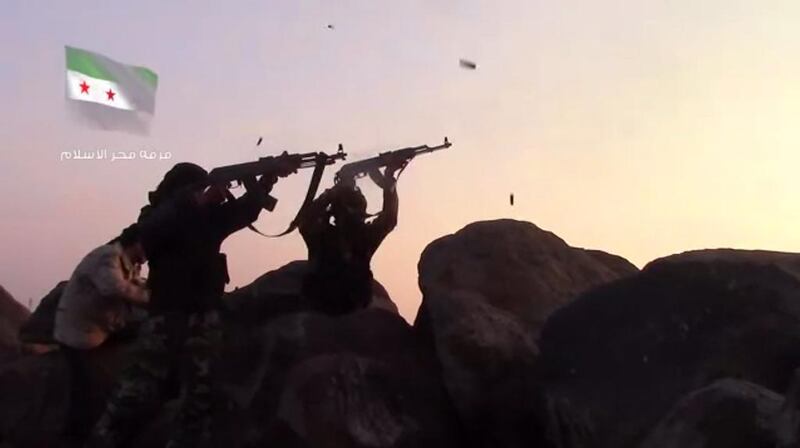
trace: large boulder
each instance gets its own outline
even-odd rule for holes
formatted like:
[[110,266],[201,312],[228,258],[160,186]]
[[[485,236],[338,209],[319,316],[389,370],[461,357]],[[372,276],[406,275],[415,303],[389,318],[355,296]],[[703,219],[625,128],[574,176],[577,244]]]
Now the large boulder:
[[230,395],[239,397],[239,405],[247,409],[247,426],[243,431],[252,446],[315,447],[407,447],[428,446],[459,447],[456,419],[438,375],[435,359],[417,339],[412,329],[399,315],[381,310],[365,310],[337,318],[305,313],[283,317],[263,328],[257,342],[250,343],[249,348],[262,347],[259,351],[240,358],[245,365],[233,360],[229,364],[242,366],[236,371],[259,377],[257,381],[236,381],[232,383],[254,385],[250,393],[241,390]]
[[17,335],[21,326],[26,320],[30,314],[27,308],[19,303],[0,285],[0,363],[6,362],[18,356],[19,355],[21,346]]
[[[308,311],[309,305],[302,300],[302,284],[303,278],[308,268],[308,263],[304,260],[298,260],[289,263],[278,269],[268,272],[246,286],[237,289],[226,295],[225,301],[229,309],[241,319],[254,323],[264,322],[282,314]],[[386,310],[397,314],[398,310],[386,290],[377,280],[373,280],[373,296],[369,308],[377,308]]]
[[[435,348],[446,387],[466,427],[474,430],[471,439],[484,446],[517,443],[523,445],[535,439],[536,435],[520,435],[515,442],[509,441],[508,424],[515,418],[529,421],[518,426],[523,430],[538,431],[530,422],[531,404],[550,402],[536,393],[536,386],[531,383],[537,355],[540,329],[551,313],[588,289],[638,272],[637,268],[620,257],[601,252],[571,247],[557,236],[530,223],[510,220],[472,223],[454,234],[436,240],[424,250],[419,263],[419,284],[424,296],[415,325],[417,332]],[[531,391],[528,395],[509,390],[509,383],[517,390]],[[508,409],[516,409],[513,417]]]
[[[68,387],[71,373],[63,353],[57,350],[44,354],[27,356],[0,367],[0,440],[5,440],[17,447],[56,446],[66,410],[68,399]],[[90,394],[81,398],[90,408],[93,415],[99,415],[118,374],[131,360],[131,345],[127,343],[110,343],[91,352],[86,360],[92,386]]]
[[731,379],[722,379],[681,399],[653,430],[639,448],[775,448],[777,441],[774,423],[780,412],[784,400],[782,396],[755,384]]
[[778,441],[777,448],[795,448],[800,446],[800,367],[794,373],[791,385],[785,395],[784,403],[779,416],[776,420],[775,429]]
[[552,315],[541,334],[539,364],[541,384],[550,395],[566,400],[587,414],[593,431],[593,447],[635,447],[681,397],[723,378],[735,378],[781,393],[788,388],[794,368],[800,365],[800,279],[789,269],[800,260],[800,255],[723,250],[699,252],[670,257],[651,263],[641,273],[592,290]]
[[794,253],[759,250],[750,250],[722,249],[710,249],[689,251],[661,258],[650,263],[645,268],[668,263],[681,263],[694,262],[706,264],[721,263],[738,263],[765,266],[772,266],[800,279],[800,254]]
[[[393,448],[426,446],[461,447],[457,419],[437,374],[435,360],[415,336],[412,329],[400,316],[383,310],[367,309],[346,316],[334,317],[308,313],[286,314],[264,325],[251,327],[245,322],[227,321],[226,341],[216,382],[226,399],[217,408],[213,446],[279,446],[288,448]],[[170,431],[170,420],[176,406],[170,406],[134,445],[141,448],[163,446]]]
[[[423,292],[430,287],[440,287],[450,291],[466,291],[480,295],[486,304],[511,314],[536,339],[544,322],[553,311],[592,287],[638,272],[637,268],[623,258],[603,252],[572,247],[552,232],[543,230],[531,223],[506,219],[472,223],[454,234],[437,239],[425,248],[418,265],[420,287]],[[428,313],[437,312],[437,301],[423,299],[422,310]]]

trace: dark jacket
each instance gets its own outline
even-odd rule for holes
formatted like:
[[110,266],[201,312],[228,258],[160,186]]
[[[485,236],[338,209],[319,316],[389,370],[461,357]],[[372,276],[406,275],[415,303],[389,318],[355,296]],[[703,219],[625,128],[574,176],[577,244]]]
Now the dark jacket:
[[151,291],[150,309],[155,312],[166,311],[193,312],[206,310],[215,307],[224,290],[225,284],[229,281],[225,256],[220,252],[221,244],[228,236],[254,222],[258,217],[266,196],[265,192],[249,191],[241,197],[216,205],[200,205],[195,198],[197,189],[186,188],[143,213],[138,222],[149,266],[148,285]]

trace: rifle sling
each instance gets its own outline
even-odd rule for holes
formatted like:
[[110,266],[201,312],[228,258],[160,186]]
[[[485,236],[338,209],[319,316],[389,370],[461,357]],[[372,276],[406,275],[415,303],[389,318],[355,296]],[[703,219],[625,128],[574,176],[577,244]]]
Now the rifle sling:
[[326,164],[324,160],[318,160],[315,166],[306,196],[302,204],[295,217],[285,231],[277,235],[269,235],[265,234],[259,230],[252,224],[248,225],[248,229],[265,237],[275,238],[287,235],[292,232],[298,227],[300,219],[313,201],[316,195],[319,186],[321,182],[322,177]]

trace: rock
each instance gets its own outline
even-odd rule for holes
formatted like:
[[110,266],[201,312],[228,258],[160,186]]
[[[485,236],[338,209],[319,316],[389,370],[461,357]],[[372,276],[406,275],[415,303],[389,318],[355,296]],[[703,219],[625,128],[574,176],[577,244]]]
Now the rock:
[[775,266],[789,274],[796,276],[800,278],[800,254],[759,250],[713,249],[689,251],[683,253],[665,257],[652,262],[645,268],[667,263],[682,263],[691,262],[706,263],[725,262]]
[[[546,404],[548,399],[515,394],[505,386],[514,383],[519,390],[537,391],[537,387],[531,383],[537,354],[540,328],[551,313],[588,289],[637,272],[637,268],[618,256],[571,247],[553,233],[542,230],[531,223],[509,220],[472,223],[455,234],[436,240],[425,249],[419,263],[419,283],[424,297],[414,327],[435,349],[446,387],[466,427],[474,429],[471,439],[484,445],[525,446],[541,435],[528,412],[538,412],[532,403]],[[517,426],[532,434],[506,434],[507,422],[516,420],[524,422]],[[516,416],[508,416],[508,409],[517,409]],[[516,443],[507,439],[518,436]],[[522,400],[520,404],[506,400]]]
[[635,266],[623,257],[598,250],[586,249],[582,250],[601,264],[611,272],[612,276],[604,281],[604,283],[634,274],[640,271]]
[[[31,355],[0,367],[0,422],[0,440],[7,441],[16,447],[56,446],[67,405],[70,372],[63,354],[57,350],[41,355]],[[89,360],[92,386],[92,395],[84,398],[89,404],[94,414],[98,415],[102,410],[117,375],[130,361],[131,346],[127,344],[109,344],[93,351]]]
[[[393,448],[431,446],[446,448],[463,446],[459,437],[457,420],[437,373],[435,361],[416,338],[412,329],[399,315],[378,309],[369,309],[338,317],[301,313],[278,317],[263,325],[251,326],[234,321],[227,322],[226,341],[216,382],[230,403],[215,416],[215,439],[211,446],[279,446],[285,448]],[[134,445],[141,448],[163,446],[170,431],[170,417],[162,414]]]
[[691,393],[679,401],[661,421],[640,446],[640,448],[771,448],[776,446],[776,436],[773,424],[780,410],[784,400],[782,396],[755,384],[731,379],[724,379],[715,382],[707,387]]
[[34,311],[20,328],[19,337],[22,342],[28,344],[57,344],[53,337],[55,317],[60,298],[68,282],[66,280],[58,283],[39,303]]
[[399,315],[381,310],[368,310],[336,318],[311,314],[298,314],[279,318],[264,328],[255,342],[248,346],[261,348],[257,354],[252,352],[226,363],[239,366],[238,372],[253,374],[259,379],[235,383],[254,385],[249,391],[242,389],[230,395],[239,396],[239,405],[247,410],[249,424],[240,431],[247,434],[248,445],[294,447],[408,447],[427,446],[458,447],[457,421],[437,373],[435,360],[416,338],[411,328]]
[[395,391],[382,387],[381,381],[372,381],[371,377],[389,376],[393,374],[372,360],[349,354],[318,356],[301,363],[290,372],[287,390],[282,395],[277,411],[281,423],[305,444],[315,446],[398,446],[404,432],[412,433],[417,430],[416,422],[395,410],[400,406],[403,397]]
[[[249,284],[226,295],[226,302],[229,309],[241,319],[254,323],[262,323],[281,314],[304,311],[308,311],[307,306],[302,303],[302,280],[307,268],[307,263],[304,259],[289,263],[278,269],[268,272]],[[383,286],[376,279],[373,283],[373,298],[370,308],[377,308],[398,313],[398,309]]]
[[791,385],[785,396],[785,400],[779,416],[776,423],[776,430],[778,441],[777,448],[795,448],[800,445],[800,367],[794,371]]
[[[221,358],[214,374],[221,394],[214,420],[216,446],[350,447],[393,448],[424,446],[457,447],[459,443],[458,423],[438,374],[436,361],[408,324],[397,313],[375,307],[344,316],[332,317],[303,312],[271,313],[284,306],[259,302],[285,298],[296,300],[298,274],[285,275],[286,270],[297,269],[298,264],[291,264],[282,271],[274,271],[250,286],[231,294],[229,312],[224,313],[225,337]],[[18,448],[59,445],[58,435],[67,403],[69,372],[62,354],[57,351],[37,356],[28,356],[0,368],[0,440]],[[108,344],[92,352],[91,366],[95,396],[88,398],[94,414],[102,411],[110,389],[120,371],[132,361],[132,343]],[[163,447],[172,429],[172,422],[178,403],[172,400],[155,413],[151,422],[141,429],[133,448]]]
[[542,333],[538,368],[543,388],[568,400],[575,408],[587,411],[595,439],[593,446],[620,448],[636,446],[678,399],[721,378],[736,378],[779,392],[786,391],[800,356],[800,279],[786,270],[792,259],[786,254],[761,253],[755,263],[751,253],[705,251],[704,255],[671,257],[651,263],[641,273],[594,289],[552,315]]
[[[451,291],[464,290],[481,294],[487,304],[510,313],[537,338],[542,325],[553,311],[592,287],[638,272],[637,268],[620,257],[597,251],[592,251],[571,247],[556,235],[541,229],[531,223],[511,220],[498,220],[472,223],[454,234],[438,239],[427,246],[422,255],[418,266],[420,287],[423,291],[434,284]],[[435,303],[424,300],[422,306],[427,312]]]
[[24,306],[19,303],[0,285],[0,363],[7,362],[17,357],[21,350],[21,346],[17,336],[20,327],[28,317],[30,313]]
[[[435,316],[435,323],[424,323],[425,316],[419,317],[414,325],[419,329],[426,325],[433,334],[434,345],[441,367],[443,377],[451,399],[465,422],[473,422],[488,418],[484,412],[492,398],[511,376],[530,374],[533,369],[538,349],[535,341],[526,327],[519,322],[514,314],[492,307],[480,293],[460,290],[452,291],[433,286],[426,289],[425,300],[435,301],[443,314]],[[472,423],[464,424],[473,427]]]

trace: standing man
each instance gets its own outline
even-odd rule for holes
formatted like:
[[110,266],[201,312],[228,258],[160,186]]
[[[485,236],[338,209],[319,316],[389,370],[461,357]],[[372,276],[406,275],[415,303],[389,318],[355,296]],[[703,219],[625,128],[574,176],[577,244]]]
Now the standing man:
[[210,370],[222,336],[218,308],[228,278],[226,258],[220,251],[222,242],[230,235],[254,222],[269,199],[268,194],[278,179],[295,171],[296,167],[281,165],[273,172],[264,174],[258,182],[253,178],[243,180],[247,192],[237,199],[231,197],[224,186],[208,185],[206,170],[192,163],[179,163],[170,170],[150,197],[152,206],[144,208],[139,220],[144,248],[149,260],[148,286],[151,290],[151,316],[143,329],[137,361],[122,377],[90,439],[90,446],[117,447],[127,442],[144,423],[147,415],[163,398],[167,383],[177,375],[183,388],[182,401],[167,448],[193,447],[208,443],[214,391]]
[[330,314],[342,314],[366,307],[370,303],[372,296],[373,275],[370,267],[371,259],[383,240],[396,227],[398,214],[398,199],[395,174],[404,161],[400,160],[395,164],[387,165],[383,176],[370,176],[383,190],[383,209],[375,219],[368,223],[367,200],[354,183],[341,183],[327,190],[316,199],[300,219],[299,230],[308,248],[309,270],[304,279],[303,289],[305,297],[321,311]]
[[70,443],[78,443],[83,440],[90,426],[87,396],[92,393],[86,357],[89,352],[103,344],[109,336],[123,329],[131,317],[131,306],[143,306],[148,303],[149,293],[139,275],[140,265],[147,260],[135,224],[124,230],[120,236],[109,243],[95,249],[83,258],[75,269],[60,298],[55,318],[54,336],[66,358],[70,369],[70,383],[69,404],[64,424],[64,434]]

